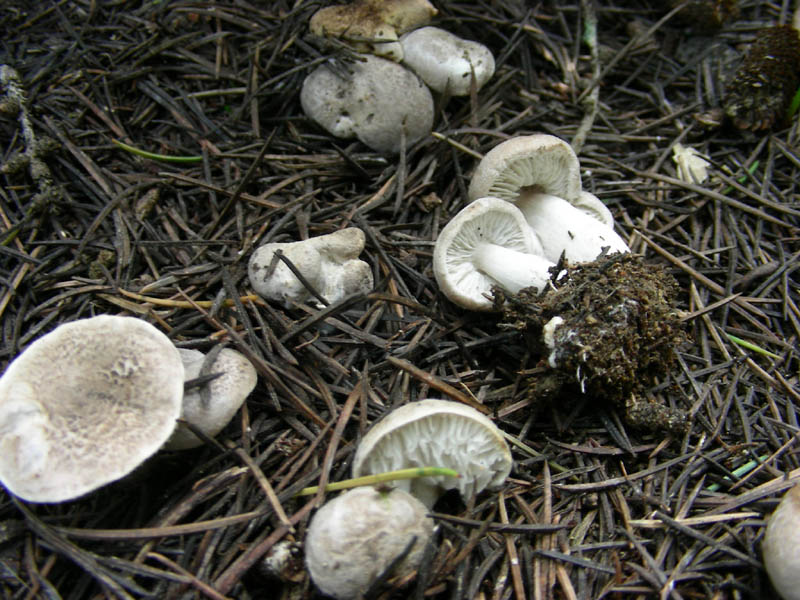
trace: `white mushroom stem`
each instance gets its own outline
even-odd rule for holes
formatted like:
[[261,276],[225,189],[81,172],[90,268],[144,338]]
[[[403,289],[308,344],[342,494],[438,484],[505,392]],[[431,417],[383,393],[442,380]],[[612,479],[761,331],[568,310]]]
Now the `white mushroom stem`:
[[539,292],[546,286],[550,278],[548,269],[556,264],[538,255],[524,253],[495,244],[483,243],[476,248],[473,255],[474,264],[477,269],[495,281],[504,291],[515,294],[521,289],[527,287],[535,287]]
[[572,262],[588,262],[597,258],[605,247],[610,253],[631,251],[622,238],[610,227],[599,221],[560,197],[529,190],[523,191],[515,203],[538,238],[541,243],[545,258],[556,263],[563,252],[566,259]]

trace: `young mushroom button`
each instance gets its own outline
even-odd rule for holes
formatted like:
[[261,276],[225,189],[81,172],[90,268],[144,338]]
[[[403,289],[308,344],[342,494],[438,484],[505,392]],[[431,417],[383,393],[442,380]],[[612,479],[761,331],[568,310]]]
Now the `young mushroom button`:
[[178,351],[166,336],[147,322],[132,317],[98,316],[61,325],[33,343],[10,364],[0,380],[0,480],[11,493],[31,502],[58,502],[73,499],[128,474],[163,445],[172,432],[180,414],[183,392],[184,370]]
[[[190,423],[211,438],[216,436],[230,421],[257,383],[257,373],[251,362],[240,353],[224,347],[203,374],[212,374],[218,376],[206,384],[204,389],[193,389],[184,393],[182,404],[181,419]],[[204,443],[189,428],[180,423],[164,446],[164,450],[179,450],[197,447]],[[200,377],[206,357],[202,352],[190,349],[178,349],[184,366],[186,382]]]
[[324,504],[311,520],[305,540],[306,563],[312,580],[322,592],[339,600],[349,600],[360,598],[394,561],[399,558],[413,540],[410,550],[394,569],[392,575],[407,576],[420,565],[425,547],[433,532],[433,522],[427,515],[427,508],[419,500],[399,489],[383,491],[368,487],[360,487],[349,490]]
[[472,310],[492,310],[493,304],[489,297],[492,286],[497,285],[509,293],[515,293],[525,287],[533,286],[540,290],[545,287],[549,279],[548,269],[555,263],[543,258],[541,246],[519,210],[514,205],[498,198],[486,197],[472,202],[459,212],[441,231],[434,246],[433,263],[434,275],[441,290],[452,302]]
[[628,246],[613,229],[613,220],[609,211],[595,196],[581,190],[580,167],[577,157],[569,145],[557,137],[543,134],[512,138],[494,147],[480,162],[471,180],[469,191],[470,200],[490,195],[515,203],[535,232],[543,247],[545,257],[556,262],[563,251],[567,259],[573,262],[593,261],[605,247],[610,252],[629,252]]
[[512,466],[511,454],[502,433],[493,422],[472,407],[450,401],[429,399],[409,403],[394,410],[372,428],[362,439],[353,461],[353,477],[407,468],[433,466],[453,469],[459,473],[459,478],[436,476],[395,482],[398,488],[407,490],[430,508],[447,489],[457,489],[466,500],[486,488],[495,488],[501,486],[509,474]]

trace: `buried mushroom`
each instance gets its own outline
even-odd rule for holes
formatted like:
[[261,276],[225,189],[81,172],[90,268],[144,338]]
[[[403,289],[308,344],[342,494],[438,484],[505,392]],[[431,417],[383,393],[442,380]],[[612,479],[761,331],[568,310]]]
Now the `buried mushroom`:
[[400,489],[383,490],[370,487],[359,487],[350,490],[325,503],[311,520],[305,540],[306,563],[312,580],[322,592],[339,600],[349,600],[360,598],[376,583],[386,570],[392,567],[392,575],[404,577],[417,569],[423,559],[423,552],[433,532],[433,521],[427,516],[428,508],[410,494]]
[[[215,437],[230,421],[257,383],[257,373],[251,362],[239,352],[226,348],[221,349],[211,361],[210,365],[206,366],[207,358],[201,351],[180,348],[179,352],[184,366],[184,379],[189,381],[206,374],[217,375],[199,389],[188,390],[184,393],[180,418],[198,429],[209,437]],[[165,450],[179,450],[197,447],[204,443],[186,425],[179,423],[164,447]]]
[[365,54],[361,59],[355,59],[351,62],[340,61],[336,69],[324,63],[308,75],[303,83],[300,98],[304,113],[332,135],[341,138],[357,138],[376,152],[398,154],[403,148],[402,137],[408,146],[429,135],[433,126],[434,108],[431,92],[414,73],[394,62]]
[[[373,276],[369,265],[357,258],[364,248],[365,238],[363,231],[357,228],[347,228],[332,233],[296,242],[266,244],[255,250],[248,263],[248,273],[250,282],[257,294],[264,298],[282,302],[288,308],[294,303],[305,302],[313,296],[324,298],[327,303],[334,303],[351,294],[369,292],[373,285]],[[309,289],[276,254],[279,250],[289,260],[316,294]]]
[[492,421],[473,408],[453,401],[428,399],[408,403],[392,411],[367,432],[358,447],[353,462],[353,476],[356,477],[414,467],[436,466],[453,469],[459,473],[459,478],[439,476],[398,481],[394,484],[400,489],[407,490],[429,508],[433,506],[440,495],[450,489],[457,489],[465,500],[487,488],[496,488],[502,485],[511,471],[512,457],[502,433]]
[[605,205],[593,195],[581,190],[579,161],[569,144],[554,136],[542,134],[511,138],[494,147],[480,162],[470,182],[469,197],[472,201],[487,196],[499,197],[515,204],[522,213],[541,243],[544,257],[553,262],[558,261],[562,254],[569,262],[584,262],[594,260],[606,247],[609,252],[630,252],[628,246],[613,229],[613,218]]
[[550,280],[549,269],[556,264],[543,258],[541,245],[527,224],[521,212],[513,205],[498,198],[486,197],[470,203],[448,222],[439,235],[434,248],[433,267],[435,277],[441,291],[454,303],[472,310],[490,310],[494,309],[490,294],[493,286],[498,286],[509,293],[515,293],[521,289],[532,286],[538,290],[543,289]]
[[166,336],[150,324],[137,318],[103,315],[63,324],[34,342],[8,366],[0,381],[0,481],[12,493],[30,502],[59,502],[74,499],[128,474],[159,449],[172,433],[181,410],[184,371],[179,352]]

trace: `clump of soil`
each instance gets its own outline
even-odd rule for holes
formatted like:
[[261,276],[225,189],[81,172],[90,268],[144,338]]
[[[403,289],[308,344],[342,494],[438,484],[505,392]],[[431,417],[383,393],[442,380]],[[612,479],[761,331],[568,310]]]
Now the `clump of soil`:
[[645,398],[645,391],[670,372],[675,360],[675,349],[687,339],[675,309],[678,285],[674,278],[661,267],[644,263],[642,257],[631,254],[615,254],[573,266],[560,265],[553,269],[552,288],[539,293],[533,288],[525,288],[513,296],[494,289],[496,302],[500,304],[505,326],[521,331],[531,351],[546,362],[547,367],[534,369],[527,375],[528,395],[539,403],[557,398],[566,386],[597,398],[603,398],[625,409],[627,421],[633,425],[676,432],[685,430],[687,423],[684,414]]

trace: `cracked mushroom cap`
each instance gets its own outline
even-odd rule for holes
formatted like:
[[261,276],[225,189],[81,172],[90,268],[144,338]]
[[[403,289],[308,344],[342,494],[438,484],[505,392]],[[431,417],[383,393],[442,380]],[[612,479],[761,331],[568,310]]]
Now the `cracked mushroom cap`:
[[169,437],[180,414],[184,375],[180,355],[170,340],[155,327],[138,318],[104,315],[64,324],[34,342],[10,364],[0,380],[0,480],[11,493],[31,502],[58,502],[73,499],[126,475],[159,449]]
[[435,244],[433,258],[434,275],[442,293],[454,303],[471,310],[493,310],[493,303],[490,297],[492,287],[498,285],[511,294],[525,287],[533,286],[540,290],[544,288],[549,280],[549,268],[554,264],[544,258],[542,246],[520,210],[513,204],[497,198],[488,197],[479,199],[469,204],[450,220],[440,233]]
[[402,48],[398,41],[398,35],[426,24],[438,13],[435,7],[427,0],[356,0],[348,4],[325,7],[316,12],[310,20],[310,32],[319,37],[335,37],[354,43],[356,50],[371,52],[399,62],[403,57]]
[[[210,365],[203,369],[207,356],[198,350],[178,348],[184,367],[184,377],[186,382],[204,375],[221,374],[206,384],[206,389],[193,389],[184,393],[180,418],[192,424],[210,437],[216,436],[231,420],[257,383],[257,374],[253,365],[244,355],[229,348],[222,349]],[[178,450],[199,447],[203,442],[188,427],[179,423],[163,448],[167,450]]]
[[322,592],[340,600],[350,600],[361,597],[398,556],[404,551],[412,539],[416,538],[410,550],[394,569],[393,575],[407,576],[418,567],[422,560],[425,547],[433,532],[433,522],[427,515],[428,510],[419,500],[399,489],[380,491],[371,487],[359,487],[350,490],[325,503],[311,520],[305,540],[306,563],[313,581]]
[[335,70],[324,63],[309,74],[303,82],[300,98],[304,114],[336,137],[348,139],[355,137],[375,151],[388,154],[398,154],[401,150],[401,136],[405,133],[407,147],[430,134],[433,124],[434,105],[430,91],[414,73],[396,63],[366,54],[363,60],[354,61]]
[[415,72],[433,90],[440,93],[447,92],[454,96],[464,96],[470,93],[473,73],[478,90],[494,75],[495,63],[491,50],[479,43],[462,39],[447,31],[436,27],[429,26],[417,29],[402,36],[400,42],[403,49],[403,64]]
[[775,590],[786,600],[800,600],[800,485],[796,485],[789,489],[768,521],[762,545],[763,559],[766,570]]
[[409,403],[392,411],[367,432],[357,450],[353,463],[353,476],[356,477],[407,468],[431,466],[454,469],[460,474],[459,478],[437,476],[394,482],[398,488],[407,490],[430,508],[442,493],[449,489],[457,489],[465,500],[486,488],[495,488],[502,485],[511,471],[512,457],[502,433],[491,420],[473,408],[457,402],[434,399],[428,399]]
[[559,197],[573,203],[577,200],[581,191],[580,166],[577,156],[568,143],[558,137],[546,134],[533,134],[535,135],[513,137],[492,148],[481,160],[472,177],[468,192],[470,200],[488,196],[498,197],[513,203],[524,189]]

